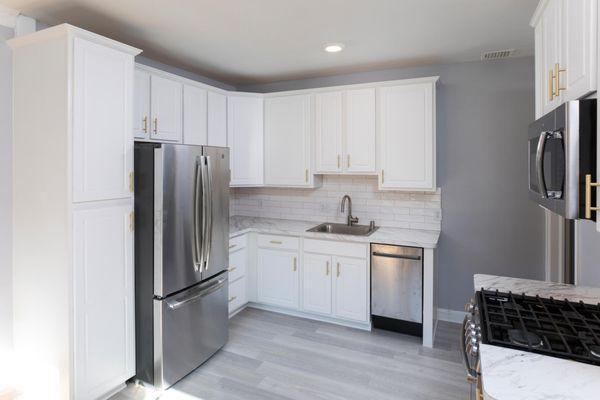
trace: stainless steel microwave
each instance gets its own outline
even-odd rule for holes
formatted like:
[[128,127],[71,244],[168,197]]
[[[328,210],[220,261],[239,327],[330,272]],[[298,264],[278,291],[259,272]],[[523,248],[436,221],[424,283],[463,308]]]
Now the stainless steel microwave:
[[596,168],[596,99],[588,99],[566,102],[530,125],[528,131],[529,165],[529,197],[543,207],[568,219],[584,218],[584,206],[585,174],[591,174],[595,181]]

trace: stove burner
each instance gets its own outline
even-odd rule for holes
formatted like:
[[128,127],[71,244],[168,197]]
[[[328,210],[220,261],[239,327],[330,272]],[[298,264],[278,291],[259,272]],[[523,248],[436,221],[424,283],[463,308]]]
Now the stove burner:
[[600,346],[596,345],[591,345],[593,346],[589,346],[589,350],[590,356],[591,356],[597,359],[600,359]]
[[535,349],[543,348],[544,346],[543,340],[535,333],[518,329],[512,329],[508,331],[508,335],[510,340],[512,344],[523,346],[530,346]]

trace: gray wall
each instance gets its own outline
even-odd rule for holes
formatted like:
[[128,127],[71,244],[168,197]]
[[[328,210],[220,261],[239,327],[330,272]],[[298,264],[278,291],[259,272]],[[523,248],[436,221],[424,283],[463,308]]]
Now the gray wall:
[[534,118],[534,58],[528,57],[483,63],[477,62],[376,71],[259,85],[241,86],[238,90],[267,92],[440,75],[437,96],[437,183],[442,189],[442,232],[438,251],[439,307],[459,311],[473,292],[472,276],[475,272],[538,279],[544,279],[544,216],[541,209],[527,199],[527,155],[526,142],[527,126]]
[[6,40],[12,38],[14,33],[13,29],[0,26],[0,153],[0,354],[12,346],[12,207],[12,81],[12,69],[11,52],[6,44]]

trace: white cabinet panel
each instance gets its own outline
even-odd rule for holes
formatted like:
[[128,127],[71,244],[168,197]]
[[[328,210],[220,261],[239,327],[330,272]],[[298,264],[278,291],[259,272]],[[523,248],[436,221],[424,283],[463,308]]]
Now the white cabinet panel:
[[135,371],[134,303],[133,234],[130,224],[130,216],[133,211],[131,203],[122,205],[106,206],[75,211],[73,219],[74,261],[74,292],[75,332],[74,349],[75,399],[96,399],[134,375]]
[[303,310],[325,314],[331,314],[332,310],[332,289],[331,266],[331,257],[326,255],[321,255],[309,253],[304,253],[303,262],[303,278],[302,282],[303,290]]
[[183,100],[183,143],[193,145],[207,145],[207,90],[191,85],[184,85]]
[[265,184],[270,185],[308,187],[313,185],[310,151],[312,129],[311,106],[311,95],[289,95],[291,96],[272,97],[265,99]]
[[130,56],[113,49],[77,38],[74,43],[73,149],[73,201],[79,202],[133,197],[129,185],[130,173],[133,169],[133,147],[132,126],[133,62]]
[[334,313],[335,317],[364,322],[368,321],[367,296],[367,260],[344,257],[333,256],[334,274],[334,288],[333,292],[335,309]]
[[257,297],[258,301],[267,304],[291,308],[298,308],[298,294],[299,290],[298,281],[298,254],[295,252],[265,249],[258,249],[257,276],[258,290]]
[[242,248],[235,251],[230,251],[229,256],[229,272],[228,276],[230,283],[246,275],[247,261],[247,254],[246,249]]
[[183,87],[182,83],[156,75],[151,75],[151,138],[156,140],[182,142],[182,109]]
[[[558,75],[560,87],[566,89],[562,93],[561,101],[566,101],[578,99],[596,90],[597,40],[597,0],[561,0],[562,6],[560,18],[561,24],[560,28],[561,38],[560,43],[561,47],[560,68],[566,70]],[[548,12],[554,12],[551,8]]]
[[560,32],[560,22],[561,0],[551,0],[548,3],[540,21],[542,33],[541,32],[542,46],[541,80],[543,97],[542,104],[542,113],[546,114],[560,104],[560,96],[557,95],[556,81],[554,77],[555,73],[555,66],[559,61],[561,33]]
[[244,277],[233,282],[231,280],[229,283],[229,296],[228,300],[229,304],[229,314],[237,310],[248,302],[247,297],[246,284],[246,280]]
[[134,76],[134,87],[133,108],[134,112],[133,121],[133,134],[136,139],[149,139],[150,121],[150,74],[147,72],[139,69],[135,69]]
[[315,151],[316,173],[342,172],[342,141],[343,129],[342,124],[343,120],[342,109],[342,92],[331,92],[327,93],[317,93],[315,96]]
[[358,173],[376,173],[376,102],[375,89],[371,88],[364,89],[350,90],[346,92],[345,133],[345,148],[344,167],[347,172]]
[[435,115],[434,111],[435,103],[434,88],[435,83],[418,83],[389,87],[383,87],[379,89],[379,142],[380,171],[379,189],[430,190],[435,190]]
[[227,141],[230,148],[231,186],[243,186],[262,185],[264,181],[263,166],[264,161],[263,154],[263,97],[237,96],[229,96],[227,100],[227,126],[228,136]]
[[227,97],[223,94],[210,91],[208,93],[208,146],[214,146],[227,147]]

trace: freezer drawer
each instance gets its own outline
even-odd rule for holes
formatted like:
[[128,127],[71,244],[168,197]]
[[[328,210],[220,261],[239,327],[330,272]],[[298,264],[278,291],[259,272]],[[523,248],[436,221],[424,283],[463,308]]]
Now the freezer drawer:
[[155,326],[154,331],[154,387],[164,389],[172,385],[199,366],[224,345],[228,339],[228,283],[227,274],[221,274],[213,279],[162,300],[154,299]]
[[384,245],[371,245],[371,271],[372,275],[371,286],[371,313],[373,317],[373,322],[382,322],[392,325],[403,326],[398,321],[407,322],[403,325],[410,327],[418,333],[419,327],[415,324],[422,324],[422,291],[423,269],[423,250],[419,248]]

